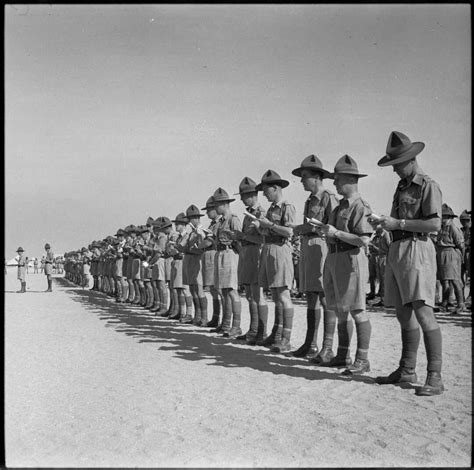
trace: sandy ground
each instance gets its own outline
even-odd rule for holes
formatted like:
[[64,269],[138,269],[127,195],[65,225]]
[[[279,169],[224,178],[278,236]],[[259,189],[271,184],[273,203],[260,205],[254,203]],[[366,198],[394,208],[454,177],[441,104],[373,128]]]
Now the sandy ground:
[[[305,360],[271,353],[263,347],[248,347],[216,336],[196,327],[179,325],[135,307],[122,307],[103,295],[82,290],[62,279],[55,279],[53,294],[45,294],[45,275],[29,274],[27,294],[14,294],[20,285],[13,267],[5,278],[5,421],[7,466],[38,467],[200,467],[232,466],[236,467],[443,466],[471,466],[471,313],[456,317],[437,315],[443,332],[445,393],[437,397],[416,397],[413,388],[374,385],[373,377],[396,369],[400,351],[399,329],[392,311],[379,310],[370,312],[373,329],[370,356],[372,371],[364,377],[348,379],[339,375],[337,370],[315,368]],[[295,348],[303,342],[305,331],[305,305],[300,302],[296,307],[292,344]],[[426,355],[420,346],[418,371],[420,385],[425,379]],[[243,330],[248,327],[248,308],[243,301]]]

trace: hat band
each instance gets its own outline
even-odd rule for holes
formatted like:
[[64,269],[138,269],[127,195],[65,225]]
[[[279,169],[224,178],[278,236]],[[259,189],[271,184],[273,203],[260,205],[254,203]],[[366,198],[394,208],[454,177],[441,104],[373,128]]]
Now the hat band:
[[409,146],[401,146],[399,151],[398,148],[398,146],[396,151],[387,152],[387,155],[390,157],[398,158],[403,156],[406,153],[410,151],[413,147],[413,143]]

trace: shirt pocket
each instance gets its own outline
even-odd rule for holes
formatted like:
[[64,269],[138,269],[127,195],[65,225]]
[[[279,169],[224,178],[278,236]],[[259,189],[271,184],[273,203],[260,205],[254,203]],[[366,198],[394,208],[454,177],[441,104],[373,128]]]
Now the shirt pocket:
[[402,218],[409,216],[413,217],[415,214],[417,209],[420,205],[419,203],[420,199],[409,195],[405,195],[400,198],[400,210]]

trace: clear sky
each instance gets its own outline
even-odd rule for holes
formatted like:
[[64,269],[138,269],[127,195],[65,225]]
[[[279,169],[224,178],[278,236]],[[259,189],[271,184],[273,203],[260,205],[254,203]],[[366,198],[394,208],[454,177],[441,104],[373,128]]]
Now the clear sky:
[[[471,204],[471,62],[470,5],[141,5],[6,5],[5,14],[5,256],[10,259],[21,244],[29,257],[42,255],[45,242],[49,242],[56,253],[78,249],[129,224],[144,224],[148,216],[174,216],[193,203],[201,207],[218,186],[234,194],[245,175],[258,181],[269,167],[291,183],[284,193],[301,215],[307,194],[291,172],[308,155],[315,153],[330,171],[344,153],[351,155],[368,176],[360,181],[360,192],[377,214],[389,213],[397,178],[390,168],[379,168],[376,161],[384,155],[389,134],[396,129],[427,145],[418,158],[422,168],[441,185],[444,199],[458,214]],[[238,215],[243,209],[240,200],[231,205]]]

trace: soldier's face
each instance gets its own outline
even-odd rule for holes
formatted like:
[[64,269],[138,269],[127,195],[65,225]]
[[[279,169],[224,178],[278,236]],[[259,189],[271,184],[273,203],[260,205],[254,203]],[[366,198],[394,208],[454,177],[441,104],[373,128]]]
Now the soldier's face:
[[319,182],[321,181],[321,177],[310,170],[304,169],[301,173],[301,182],[305,191],[315,192],[318,188]]
[[277,186],[273,185],[268,185],[264,184],[263,187],[263,193],[269,202],[273,202],[277,199],[278,193]]
[[249,193],[245,193],[241,195],[241,200],[245,206],[250,207],[254,205],[257,199],[257,194],[256,192],[253,192]]
[[213,209],[207,209],[207,216],[210,218],[208,219],[214,220],[218,215],[215,208],[211,208]]
[[226,204],[222,203],[220,203],[216,205],[215,209],[218,215],[224,215],[225,213]]
[[461,223],[464,228],[470,227],[471,225],[471,220],[467,219],[461,219]]
[[412,174],[413,170],[413,166],[414,160],[410,160],[408,161],[393,165],[393,171],[397,173],[397,174],[400,178],[401,179],[409,177]]

